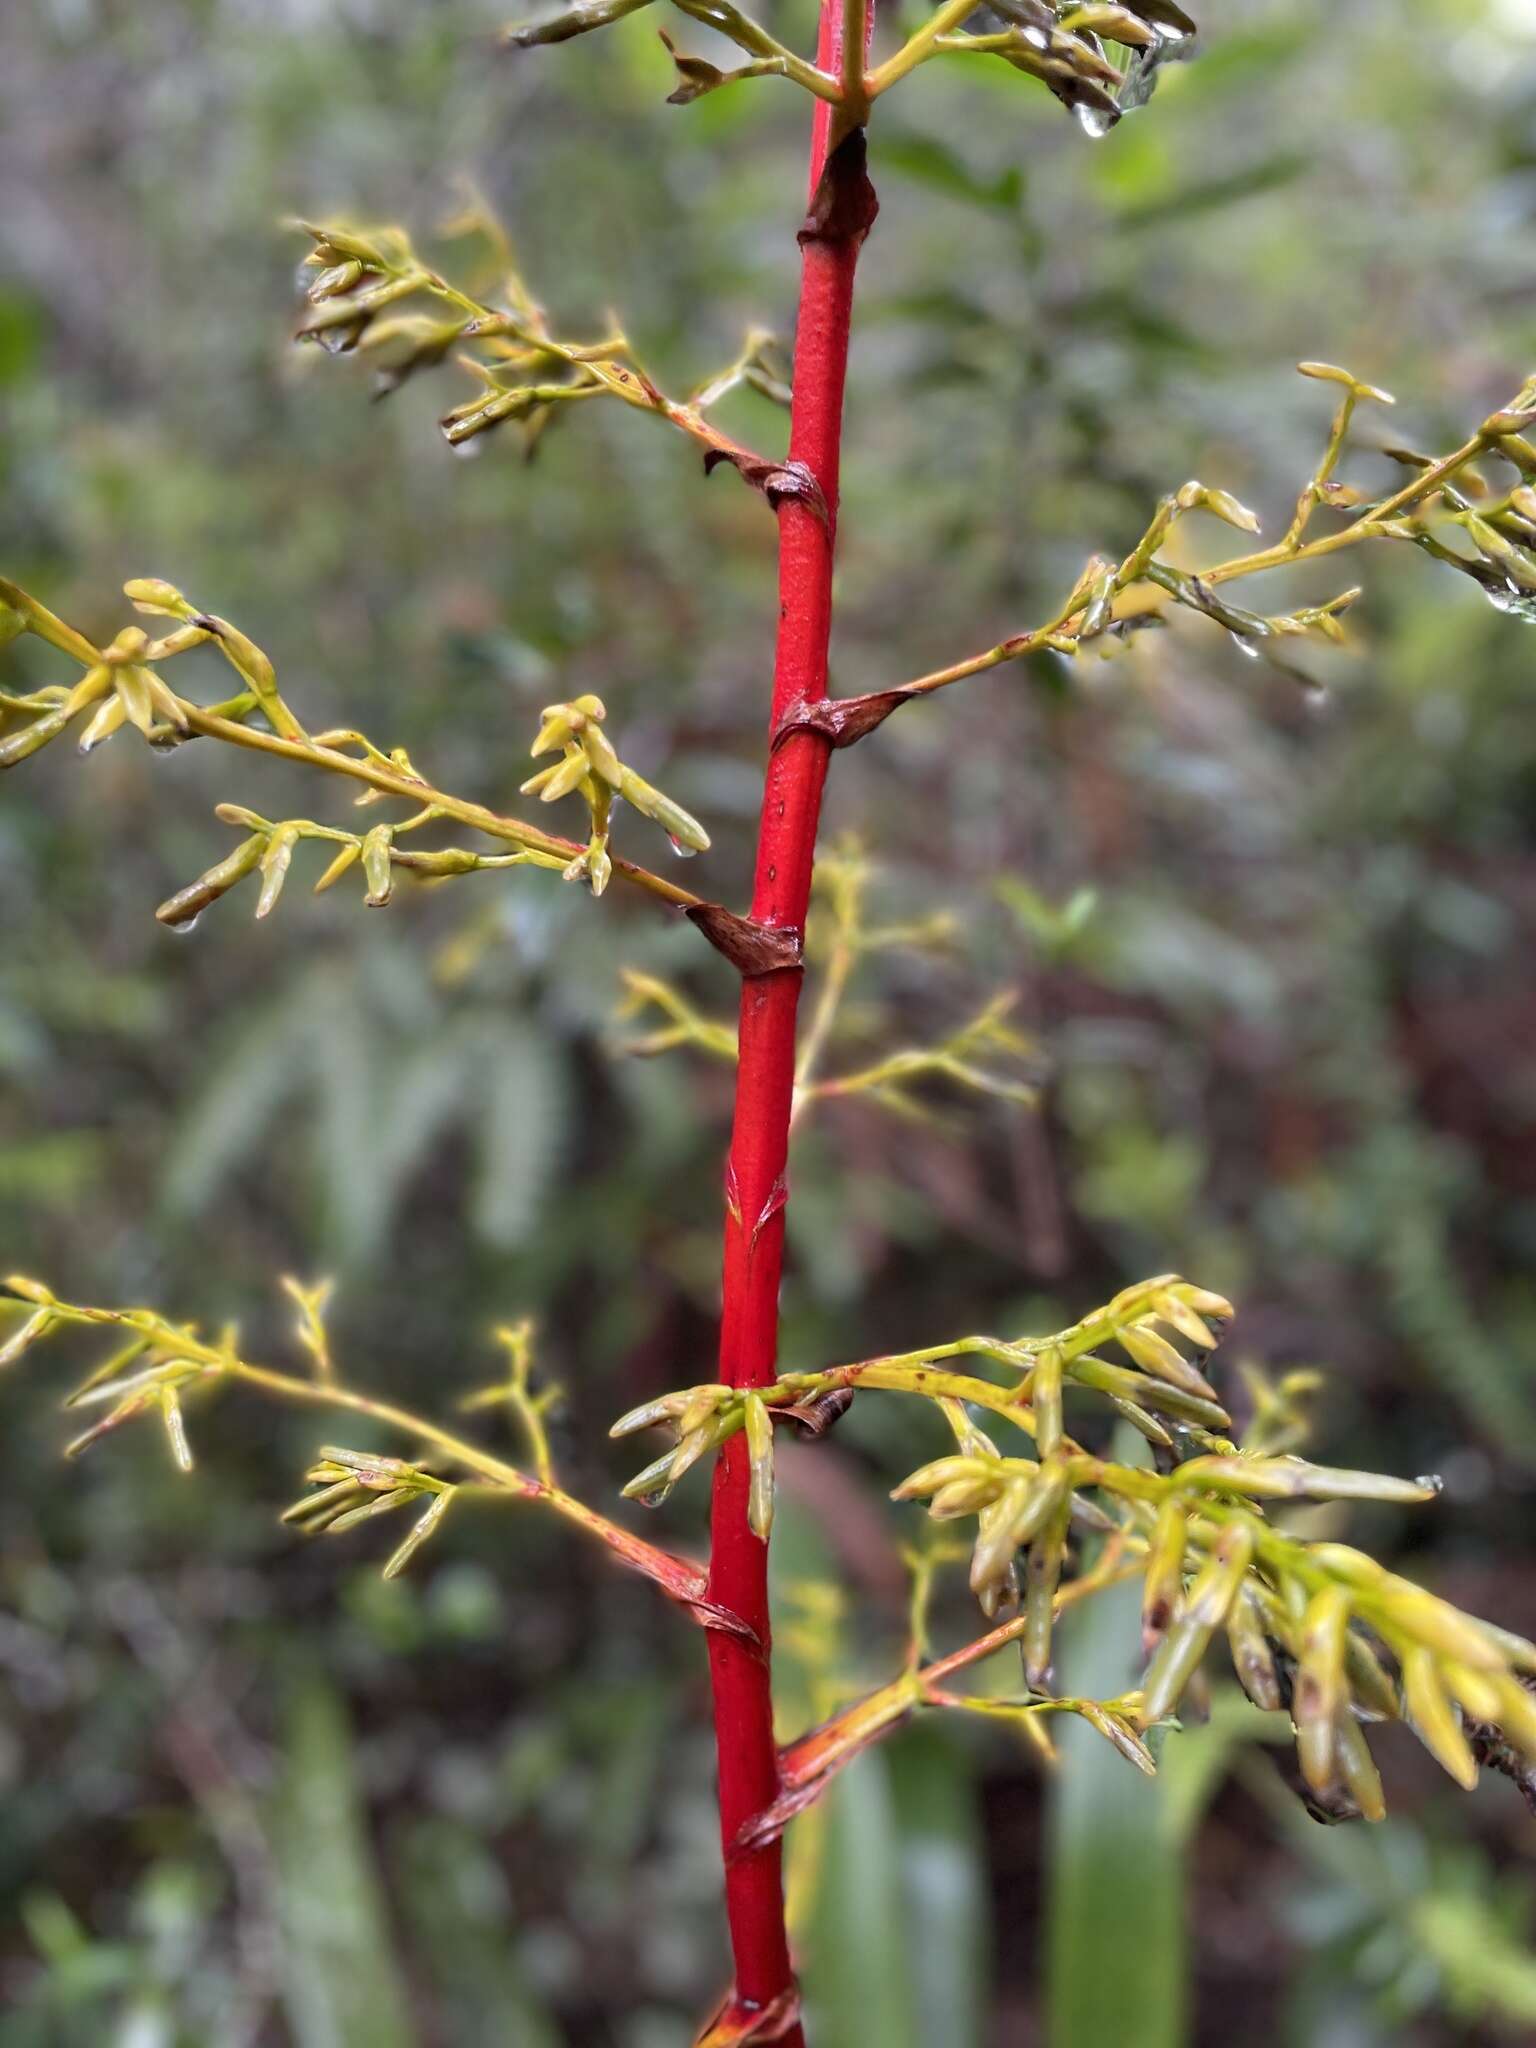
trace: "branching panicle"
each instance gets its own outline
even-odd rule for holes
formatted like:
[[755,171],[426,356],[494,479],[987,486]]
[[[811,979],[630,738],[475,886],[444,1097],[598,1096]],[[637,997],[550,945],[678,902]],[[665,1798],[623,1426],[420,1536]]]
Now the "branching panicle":
[[[1341,392],[1326,444],[1277,543],[1194,570],[1172,558],[1176,531],[1197,512],[1254,535],[1259,521],[1226,490],[1193,480],[1163,497],[1128,554],[1094,554],[1046,623],[915,681],[846,699],[827,696],[833,544],[854,265],[879,208],[866,168],[864,129],[881,96],[936,57],[991,58],[1041,82],[1096,137],[1148,100],[1165,63],[1191,55],[1196,24],[1175,0],[984,0],[999,29],[969,28],[977,0],[945,0],[883,61],[871,66],[869,0],[824,0],[816,60],[801,57],[730,0],[675,0],[678,10],[746,54],[732,71],[665,43],[680,104],[745,79],[785,78],[816,99],[794,370],[755,328],[734,361],[680,402],[664,394],[619,328],[590,342],[563,338],[529,287],[497,222],[473,201],[443,232],[482,249],[455,283],[422,257],[404,229],[309,223],[300,343],[372,364],[376,398],[453,359],[476,383],[441,428],[460,453],[512,425],[529,457],[558,417],[605,397],[665,422],[760,493],[780,522],[781,597],[769,764],[751,915],[706,900],[611,852],[614,803],[622,797],[688,854],[710,846],[702,825],[620,759],[601,699],[584,693],[545,708],[523,794],[586,806],[585,844],[440,790],[407,757],[349,729],[310,733],[281,691],[273,661],[239,629],[156,578],[124,586],[161,638],[132,623],[100,648],[14,584],[0,580],[0,648],[28,634],[77,665],[78,679],[0,695],[0,770],[31,757],[73,728],[85,754],[131,725],[157,749],[206,737],[319,769],[359,786],[358,804],[404,806],[356,830],[220,804],[238,843],[157,912],[176,930],[253,876],[258,918],[269,914],[310,841],[332,852],[317,890],[358,872],[370,907],[388,905],[401,872],[429,883],[494,867],[546,867],[602,896],[615,873],[691,919],[740,974],[741,1027],[708,1016],[664,979],[628,973],[626,1014],[662,1019],[624,1049],[649,1054],[688,1044],[737,1067],[735,1136],[727,1182],[723,1334],[717,1377],[644,1402],[613,1425],[615,1437],[662,1426],[673,1440],[623,1491],[653,1504],[717,1451],[710,1570],[648,1544],[559,1485],[546,1422],[559,1389],[535,1383],[531,1326],[504,1326],[505,1376],[461,1405],[505,1409],[532,1470],[345,1382],[326,1330],[329,1287],[286,1280],[309,1373],[275,1371],[148,1308],[81,1308],[23,1277],[4,1283],[17,1308],[0,1367],[71,1330],[103,1329],[113,1346],[65,1404],[101,1411],[70,1454],[139,1419],[157,1419],[178,1467],[191,1466],[185,1407],[228,1385],[348,1412],[405,1441],[409,1456],[326,1446],[286,1521],[310,1533],[342,1533],[406,1507],[414,1519],[383,1569],[403,1570],[459,1496],[537,1503],[588,1533],[710,1631],[736,1984],[699,2039],[705,2048],[803,2042],[780,1893],[777,1837],[847,1763],[921,1707],[1002,1720],[1051,1759],[1050,1715],[1073,1713],[1146,1774],[1218,1634],[1253,1704],[1291,1715],[1304,1783],[1319,1812],[1379,1818],[1384,1806],[1365,1726],[1404,1719],[1454,1779],[1470,1785],[1482,1760],[1536,1785],[1536,1647],[1467,1615],[1341,1543],[1305,1541],[1282,1518],[1290,1500],[1427,1502],[1438,1484],[1330,1468],[1300,1457],[1316,1373],[1241,1371],[1251,1418],[1238,1432],[1212,1362],[1232,1309],[1220,1295],[1161,1274],[1058,1332],[1006,1339],[980,1334],[825,1368],[778,1371],[776,1343],[790,1123],[815,1102],[860,1095],[910,1117],[932,1081],[1027,1105],[1035,1051],[997,994],[950,1036],[826,1068],[860,964],[898,945],[932,948],[948,922],[870,923],[868,864],[855,846],[823,860],[810,946],[822,976],[804,1036],[795,1027],[822,784],[829,751],[857,743],[903,704],[1040,651],[1071,660],[1192,612],[1289,675],[1292,645],[1339,646],[1358,587],[1267,613],[1234,602],[1225,587],[1378,540],[1410,546],[1472,579],[1498,609],[1536,621],[1536,379],[1444,456],[1388,448],[1406,479],[1374,497],[1341,475],[1359,408],[1393,401],[1332,364],[1298,366]],[[939,1534],[911,1548],[910,1642],[898,1675],[835,1712],[830,1649],[837,1600],[803,1601],[789,1621],[808,1645],[818,1725],[774,1756],[765,1551],[774,1515],[776,1429],[821,1437],[859,1395],[880,1390],[929,1403],[949,1447],[902,1480],[893,1497],[922,1503]],[[1108,1700],[1053,1693],[1054,1626],[1070,1606],[1128,1581],[1141,1584],[1142,1684]],[[725,435],[710,413],[738,390],[792,409],[787,452],[764,455]],[[618,22],[652,0],[580,0],[505,33],[514,48],[557,43]],[[940,1576],[962,1562],[988,1631],[936,1656],[932,1613]],[[1039,945],[1064,953],[1093,911],[1086,891],[1058,911],[1021,884],[1005,896]],[[235,694],[205,705],[172,688],[165,665],[210,647],[236,676]],[[1022,1692],[971,1691],[951,1681],[1002,1652],[1022,1657]],[[1118,1422],[1145,1440],[1144,1463],[1109,1454]]]

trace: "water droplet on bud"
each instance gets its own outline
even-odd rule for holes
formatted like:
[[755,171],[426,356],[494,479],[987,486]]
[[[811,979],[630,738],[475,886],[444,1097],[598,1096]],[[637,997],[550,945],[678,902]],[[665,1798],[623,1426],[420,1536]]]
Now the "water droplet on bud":
[[686,859],[693,858],[698,849],[686,844],[674,835],[669,833],[668,837],[669,843],[675,855],[680,858]]
[[1440,1474],[1418,1475],[1414,1483],[1420,1487],[1438,1495],[1444,1490],[1444,1480]]
[[194,915],[176,923],[168,925],[167,929],[178,935],[186,935],[192,933],[201,920],[203,913],[199,912]]
[[1081,102],[1074,109],[1077,120],[1089,139],[1097,140],[1104,139],[1120,118],[1118,111],[1112,111]]
[[1500,587],[1485,586],[1485,594],[1490,605],[1498,611],[1526,623],[1536,623],[1536,592],[1530,592],[1511,581]]
[[477,458],[484,453],[484,439],[480,435],[461,440],[448,442],[453,455],[463,461]]
[[1237,651],[1250,660],[1258,660],[1260,656],[1260,649],[1254,641],[1247,637],[1233,632],[1229,636]]

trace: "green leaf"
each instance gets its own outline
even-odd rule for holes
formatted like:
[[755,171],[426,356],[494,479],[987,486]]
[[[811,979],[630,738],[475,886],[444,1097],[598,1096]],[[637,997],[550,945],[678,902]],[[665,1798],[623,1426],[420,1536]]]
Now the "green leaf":
[[341,1696],[318,1672],[299,1681],[289,1702],[284,1743],[284,1766],[273,1815],[273,1850],[279,1869],[282,1924],[281,1993],[296,2048],[414,2048],[407,1988],[400,1973],[354,1765],[351,1734]]
[[480,1174],[473,1215],[477,1230],[495,1246],[506,1249],[523,1241],[533,1227],[558,1161],[562,1136],[569,1124],[566,1063],[543,1035],[511,1024],[486,1038],[481,1056]]
[[[1183,2048],[1186,2012],[1185,1868],[1182,1846],[1167,1824],[1162,1788],[1130,1767],[1087,1725],[1064,1715],[1053,1731],[1062,1754],[1050,1797],[1045,2038],[1054,2043],[1116,2043],[1118,2048]],[[1127,1654],[1137,1635],[1137,1592],[1128,1586],[1103,1594],[1070,1616],[1061,1633],[1064,1693],[1114,1697],[1135,1681]]]
[[1024,189],[1023,174],[1017,165],[1010,165],[993,178],[977,172],[950,145],[935,136],[913,133],[882,135],[880,142],[880,169],[892,171],[932,190],[969,204],[1001,211],[1015,211],[1021,205]]
[[806,1952],[801,1977],[806,2004],[808,2037],[829,2048],[930,2048],[935,2039],[949,2042],[948,2032],[928,2036],[918,2028],[911,1963],[918,1936],[906,1923],[899,1832],[886,1757],[876,1748],[846,1767],[826,1794],[826,1837],[814,1915],[805,1935]]
[[951,2048],[981,2048],[989,2002],[989,1903],[976,1771],[968,1751],[939,1726],[919,1722],[896,1737],[884,1748],[900,1841],[900,1883],[911,1971],[916,2041]]

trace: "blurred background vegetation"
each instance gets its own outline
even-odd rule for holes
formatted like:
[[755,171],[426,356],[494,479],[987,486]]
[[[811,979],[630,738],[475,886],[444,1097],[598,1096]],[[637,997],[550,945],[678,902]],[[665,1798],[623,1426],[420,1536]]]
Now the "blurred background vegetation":
[[[1001,671],[902,717],[838,765],[827,822],[879,854],[887,907],[956,914],[956,942],[865,985],[895,1039],[924,1039],[1010,985],[1048,1077],[1038,1116],[935,1096],[923,1125],[835,1106],[797,1144],[783,1359],[807,1366],[983,1328],[1055,1327],[1142,1274],[1175,1267],[1241,1302],[1228,1356],[1334,1368],[1321,1431],[1330,1458],[1447,1477],[1439,1507],[1368,1524],[1389,1555],[1472,1608],[1536,1629],[1536,746],[1528,635],[1449,571],[1385,553],[1366,562],[1359,643],[1302,692],[1195,619],[1098,661]],[[533,284],[570,330],[613,306],[671,389],[699,381],[792,307],[805,107],[772,83],[676,110],[649,14],[572,48],[491,61],[492,0],[34,0],[0,25],[0,564],[96,638],[122,624],[125,576],[167,576],[268,647],[303,714],[409,747],[447,787],[507,804],[542,703],[597,690],[626,756],[710,823],[710,887],[738,895],[747,876],[774,608],[761,504],[621,408],[583,409],[523,468],[511,443],[450,461],[433,421],[462,391],[451,369],[374,408],[362,372],[290,349],[294,211],[435,224],[470,180],[506,218]],[[275,1522],[322,1427],[232,1399],[201,1417],[199,1472],[181,1482],[146,1433],[66,1469],[44,1361],[7,1385],[0,1490],[0,2040],[6,2048],[472,2048],[479,2043],[654,2048],[681,2041],[724,1982],[701,1659],[696,1637],[538,1518],[462,1518],[406,1581],[383,1585],[367,1535],[305,1551]],[[387,915],[295,894],[261,927],[231,903],[184,941],[154,923],[153,905],[227,849],[214,801],[332,816],[337,799],[258,761],[118,744],[82,763],[55,749],[6,782],[0,807],[0,1252],[71,1294],[240,1324],[258,1357],[292,1341],[275,1274],[337,1275],[337,1336],[353,1377],[441,1409],[492,1374],[491,1322],[529,1312],[567,1397],[556,1446],[575,1481],[604,1496],[632,1466],[604,1438],[618,1409],[710,1373],[726,1068],[613,1056],[620,964],[677,975],[707,1009],[729,999],[720,964],[617,892],[602,905],[531,872],[401,895]],[[1282,524],[1325,432],[1329,395],[1290,367],[1321,356],[1399,392],[1388,438],[1444,448],[1516,388],[1536,345],[1536,4],[1521,0],[1209,0],[1203,55],[1098,145],[1012,73],[933,67],[880,118],[850,407],[835,687],[898,682],[1043,618],[1093,547],[1126,548],[1162,490],[1198,474]],[[1219,1698],[1153,1788],[1074,1750],[1053,1786],[1008,1737],[919,1728],[847,1776],[799,1867],[812,2014],[822,2048],[1273,2042],[1323,2048],[1526,2039],[1536,2019],[1527,1815],[1503,1781],[1462,1799],[1409,1739],[1379,1744],[1395,1818],[1379,1831],[1322,1830],[1285,1802],[1252,1720]],[[829,1443],[786,1458],[780,1574],[788,1706],[803,1716],[892,1657],[905,1599],[890,1479],[933,1449],[923,1424],[863,1403]],[[705,1486],[662,1511],[678,1542],[701,1539]],[[1072,1655],[1115,1681],[1115,1643],[1087,1630]],[[776,417],[754,397],[738,424],[768,442]],[[54,674],[32,643],[12,672]]]

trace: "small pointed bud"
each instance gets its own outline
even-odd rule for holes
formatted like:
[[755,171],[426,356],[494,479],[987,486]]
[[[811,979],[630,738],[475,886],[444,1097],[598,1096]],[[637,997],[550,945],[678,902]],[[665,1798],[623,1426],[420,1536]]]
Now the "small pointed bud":
[[773,1432],[771,1416],[760,1395],[754,1391],[747,1391],[743,1401],[744,1427],[750,1465],[748,1512],[749,1526],[761,1542],[767,1543],[771,1533],[774,1499]]
[[1477,1765],[1454,1710],[1440,1682],[1431,1650],[1417,1645],[1405,1652],[1401,1660],[1403,1686],[1409,1718],[1421,1741],[1451,1777],[1469,1791],[1477,1785]]
[[315,883],[313,893],[318,894],[326,892],[357,863],[360,857],[360,843],[352,842],[342,847]]
[[1344,1669],[1345,1638],[1350,1610],[1348,1589],[1335,1583],[1324,1587],[1308,1603],[1302,1623],[1301,1655],[1293,1689],[1292,1710],[1302,1775],[1319,1798],[1326,1799],[1338,1788],[1337,1722],[1345,1704]]
[[1511,435],[1523,434],[1536,420],[1536,409],[1516,407],[1499,411],[1486,418],[1479,430],[1480,436],[1487,440],[1496,440]]
[[1331,382],[1345,387],[1355,398],[1392,406],[1397,402],[1391,394],[1379,388],[1362,383],[1350,372],[1335,365],[1317,361],[1304,361],[1297,364],[1298,373],[1311,379]]
[[690,852],[708,851],[711,843],[702,825],[681,807],[625,766],[621,772],[620,794],[634,807],[660,824],[678,849]]
[[59,736],[69,722],[67,708],[60,707],[37,718],[19,731],[0,741],[0,770],[11,768],[33,755]]
[[393,889],[391,854],[393,827],[381,823],[366,834],[361,844],[361,858],[367,883],[366,904],[370,907],[384,907],[390,902]]
[[1063,1361],[1060,1349],[1053,1345],[1042,1351],[1033,1369],[1030,1382],[1030,1402],[1036,1425],[1036,1446],[1042,1458],[1050,1455],[1060,1444],[1063,1431],[1062,1393]]
[[433,1535],[443,1519],[455,1490],[450,1486],[432,1495],[428,1505],[409,1533],[383,1567],[382,1574],[384,1579],[391,1580],[401,1573],[424,1543]]
[[565,747],[572,738],[572,728],[569,715],[569,707],[561,705],[546,708],[543,714],[543,721],[530,749],[530,756],[534,758]]
[[[329,265],[340,259],[351,259],[371,270],[383,270],[389,267],[390,257],[383,245],[383,231],[366,232],[339,225],[319,225],[297,218],[290,225],[312,236],[322,263]],[[399,230],[391,230],[391,239],[400,240]]]
[[187,1473],[194,1469],[194,1462],[187,1435],[180,1399],[174,1387],[166,1386],[159,1391],[159,1402],[173,1461],[182,1472]]
[[1254,1594],[1245,1586],[1240,1592],[1227,1619],[1228,1641],[1235,1672],[1246,1695],[1255,1706],[1265,1711],[1277,1711],[1282,1703],[1277,1667],[1263,1623],[1262,1611]]
[[146,671],[134,666],[123,666],[115,669],[114,684],[128,720],[143,734],[148,736],[155,724],[155,712],[147,685]]
[[115,690],[112,695],[102,702],[84,728],[77,743],[78,752],[83,756],[87,756],[116,733],[126,721],[125,705],[120,695]]
[[540,793],[540,800],[545,803],[555,802],[577,789],[591,771],[586,755],[579,747],[573,747],[544,783]]
[[1169,1497],[1159,1510],[1147,1556],[1142,1609],[1142,1636],[1144,1653],[1150,1656],[1182,1606],[1184,1565],[1188,1538],[1188,1511],[1176,1497]]
[[1138,1719],[1144,1729],[1174,1711],[1193,1677],[1216,1629],[1224,1624],[1253,1556],[1253,1535],[1241,1522],[1225,1526],[1210,1557],[1190,1588],[1183,1614],[1168,1629],[1147,1669]]
[[179,590],[165,580],[154,578],[143,578],[129,580],[123,587],[124,593],[141,613],[187,620],[194,617],[195,609]]
[[547,18],[510,25],[502,31],[501,39],[506,46],[522,49],[561,42],[608,25],[649,4],[649,0],[576,0],[574,4]]
[[580,733],[582,748],[594,772],[616,790],[621,788],[622,770],[617,753],[607,736],[596,723],[587,722]]
[[1336,1725],[1334,1742],[1339,1776],[1345,1790],[1365,1821],[1374,1823],[1385,1819],[1386,1807],[1380,1777],[1371,1754],[1364,1730],[1346,1707],[1341,1709]]
[[[29,1349],[48,1335],[58,1321],[56,1313],[49,1306],[42,1306],[26,1319],[0,1347],[0,1370],[13,1364]],[[19,1291],[14,1282],[9,1282],[11,1292]]]
[[284,824],[271,834],[259,858],[262,882],[255,914],[259,920],[268,916],[279,898],[290,866],[293,852],[300,835],[296,825]]
[[261,860],[267,844],[265,834],[256,834],[249,838],[224,860],[160,905],[155,913],[157,920],[171,928],[189,927],[206,908],[225,894],[254,869]]

